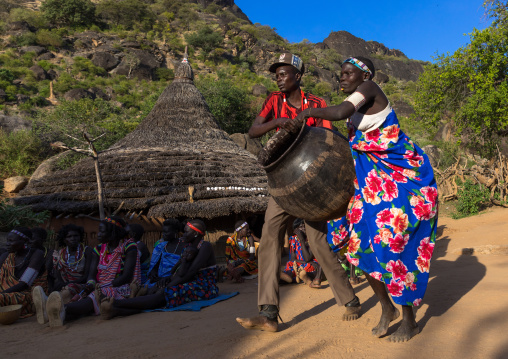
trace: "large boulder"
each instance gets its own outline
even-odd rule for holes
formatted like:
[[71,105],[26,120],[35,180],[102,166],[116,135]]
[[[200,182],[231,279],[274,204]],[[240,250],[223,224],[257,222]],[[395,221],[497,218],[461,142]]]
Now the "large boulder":
[[141,80],[153,80],[155,77],[155,70],[160,67],[160,63],[154,55],[147,51],[134,49],[130,49],[128,54],[124,56],[121,62],[112,72],[118,74],[137,78]]
[[47,52],[47,49],[41,46],[25,46],[20,49],[20,53],[24,54],[25,53],[32,52],[36,53],[37,56],[39,56],[43,53]]
[[428,145],[424,147],[423,146],[423,150],[427,155],[433,168],[438,168],[438,164],[439,164],[442,151],[436,146],[432,145]]
[[91,60],[94,65],[102,68],[106,70],[106,71],[110,71],[116,67],[119,63],[120,61],[118,58],[111,54],[107,52],[95,52]]
[[37,65],[33,65],[33,66],[29,68],[34,74],[34,76],[37,81],[41,81],[45,80],[49,78],[46,72],[41,66]]
[[46,176],[50,175],[59,170],[58,166],[58,162],[64,158],[72,154],[72,151],[68,150],[68,151],[63,152],[49,158],[45,160],[39,165],[30,178],[29,182],[35,181],[40,179]]
[[95,94],[91,92],[84,89],[80,89],[78,88],[76,89],[72,89],[66,92],[64,95],[65,100],[70,101],[81,100],[79,99],[86,98],[94,99],[96,98]]
[[266,87],[260,84],[257,84],[253,86],[252,90],[252,94],[255,96],[266,96],[268,93],[268,91]]
[[9,193],[17,193],[22,189],[28,184],[28,178],[27,178],[23,176],[14,176],[16,177],[12,177],[5,179],[4,180],[4,190]]
[[375,75],[373,80],[377,83],[380,84],[387,83],[389,80],[390,79],[389,76],[380,71],[376,71]]
[[240,147],[247,150],[249,152],[256,156],[257,156],[259,152],[263,147],[259,140],[250,138],[247,134],[236,133],[231,135],[230,134],[230,138]]
[[[386,74],[402,80],[411,81],[416,81],[418,77],[423,71],[423,67],[421,63],[407,58],[400,50],[388,48],[382,44],[374,41],[366,41],[351,34],[345,31],[333,32],[325,39],[320,47],[333,49],[343,56],[343,60],[352,56],[361,56],[370,58],[374,64],[376,71],[380,70]],[[385,60],[383,56],[390,56],[391,60]]]
[[38,56],[37,60],[50,60],[56,57],[55,56],[53,53],[49,52],[46,52],[44,53],[39,56]]
[[414,110],[412,106],[408,103],[402,100],[398,100],[393,103],[393,108],[395,111],[398,117],[408,117],[414,114]]
[[118,47],[112,46],[111,44],[105,43],[107,44],[102,44],[97,47],[96,50],[98,52],[106,52],[114,54],[117,54],[122,52],[122,49]]
[[95,96],[95,98],[99,98],[103,100],[110,100],[111,98],[111,96],[103,91],[102,89],[95,87],[91,88],[89,88],[88,91],[89,92]]
[[442,122],[439,127],[437,132],[433,139],[435,141],[451,141],[454,137],[455,130],[453,124],[450,122]]
[[325,82],[329,83],[332,87],[332,91],[337,92],[340,88],[340,84],[338,76],[333,72],[319,67],[313,67],[314,71],[312,73],[313,75],[318,77],[318,82]]
[[136,41],[132,41],[126,40],[128,41],[122,41],[121,44],[124,47],[129,48],[133,48],[138,49],[142,46]]
[[49,69],[51,70],[47,71],[48,78],[51,80],[55,80],[58,76],[58,73],[53,69]]
[[0,115],[0,128],[4,131],[9,133],[11,132],[15,132],[21,130],[30,130],[32,126],[32,125],[31,121],[29,121],[17,116],[10,116]]
[[36,29],[29,24],[25,21],[13,21],[8,24],[8,30],[11,31],[29,31],[34,32]]

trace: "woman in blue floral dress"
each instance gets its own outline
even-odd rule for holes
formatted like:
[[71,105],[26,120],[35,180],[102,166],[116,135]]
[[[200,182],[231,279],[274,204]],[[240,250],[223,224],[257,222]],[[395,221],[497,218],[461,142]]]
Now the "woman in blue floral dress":
[[[398,120],[388,100],[380,87],[371,80],[374,75],[374,66],[369,59],[357,57],[344,60],[340,80],[342,91],[350,95],[341,105],[312,110],[312,116],[332,121],[347,119],[350,145],[356,170],[355,194],[350,203],[346,216],[330,223],[329,239],[333,250],[337,251],[347,244],[348,248],[346,255],[350,262],[364,271],[369,282],[382,305],[382,314],[379,323],[372,331],[373,335],[380,337],[386,334],[390,323],[401,315],[390,299],[390,295],[396,304],[402,305],[403,319],[398,329],[389,337],[390,341],[398,342],[410,340],[419,330],[412,307],[420,305],[428,283],[430,262],[435,244],[437,224],[437,188],[432,168],[426,154],[403,133],[399,126]],[[305,110],[295,119],[294,128],[298,127],[299,121],[311,116],[310,110]]]

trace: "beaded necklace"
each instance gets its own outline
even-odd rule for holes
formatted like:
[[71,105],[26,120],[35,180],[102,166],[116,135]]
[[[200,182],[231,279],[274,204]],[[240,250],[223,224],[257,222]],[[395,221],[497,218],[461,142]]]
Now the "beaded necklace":
[[[31,251],[30,249],[29,249],[24,259],[23,260],[23,261],[16,265],[10,265],[6,263],[7,266],[11,268],[17,268],[23,265],[25,262],[27,258]],[[13,260],[14,264],[15,262],[15,257]]]
[[[175,247],[174,252],[173,250],[172,254],[176,254],[177,251],[180,245],[181,241],[179,239],[178,242],[176,246]],[[164,245],[164,251],[167,253],[171,253],[167,251],[167,246],[169,243],[169,241],[166,245],[165,247]]]
[[[67,267],[73,268],[75,271],[77,268],[77,267],[81,261],[84,257],[84,245],[82,244],[81,246],[83,247],[81,252],[81,256],[77,261],[71,262],[69,260],[70,258],[69,249],[67,245],[66,250],[67,260],[65,260],[62,258],[63,250],[60,254],[61,261],[65,263]],[[81,248],[79,245],[77,251],[77,257],[79,257]],[[76,257],[76,256],[74,257],[75,259]]]

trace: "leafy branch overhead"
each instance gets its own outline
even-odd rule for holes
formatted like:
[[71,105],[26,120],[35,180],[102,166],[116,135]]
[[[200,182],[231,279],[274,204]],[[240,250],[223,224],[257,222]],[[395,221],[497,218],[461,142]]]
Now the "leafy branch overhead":
[[437,127],[443,119],[451,119],[456,129],[455,134],[467,142],[468,146],[488,155],[493,155],[495,151],[495,145],[499,137],[508,135],[508,71],[508,24],[506,20],[506,4],[499,1],[487,1],[491,6],[488,13],[495,21],[491,26],[483,30],[474,30],[470,35],[470,44],[460,48],[452,55],[441,55],[436,58],[435,64],[427,65],[417,84],[418,89],[415,93],[415,111],[429,127]]

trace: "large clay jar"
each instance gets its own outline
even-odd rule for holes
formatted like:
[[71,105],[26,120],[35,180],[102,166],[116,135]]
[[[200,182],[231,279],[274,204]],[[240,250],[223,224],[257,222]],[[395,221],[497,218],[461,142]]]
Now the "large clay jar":
[[323,128],[311,127],[304,125],[297,136],[291,135],[282,129],[269,140],[264,149],[259,153],[258,160],[267,173],[270,194],[279,205],[291,215],[310,221],[321,221],[339,218],[346,214],[347,206],[354,193],[355,168],[347,139],[339,133]]

